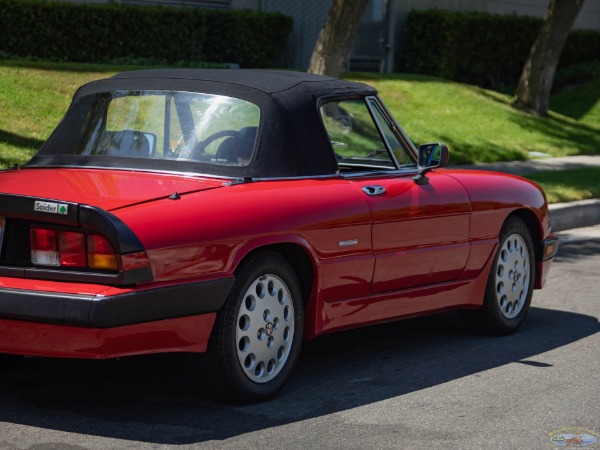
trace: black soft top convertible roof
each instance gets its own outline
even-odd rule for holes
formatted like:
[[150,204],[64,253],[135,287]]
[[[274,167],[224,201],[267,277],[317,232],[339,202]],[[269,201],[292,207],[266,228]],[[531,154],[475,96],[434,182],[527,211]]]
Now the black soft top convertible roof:
[[189,81],[201,83],[206,82],[215,82],[227,85],[235,85],[255,89],[266,94],[273,94],[302,87],[307,89],[311,94],[318,96],[332,92],[367,92],[371,95],[376,94],[376,90],[372,87],[361,83],[352,82],[331,77],[300,72],[272,70],[261,70],[183,69],[154,69],[125,72],[116,75],[109,79],[91,82],[79,89],[75,97],[88,94],[88,89],[93,89],[98,83],[109,84],[113,81],[115,88],[119,90],[124,80],[138,80],[142,86],[148,79],[158,83],[165,81],[164,88],[170,88],[176,85],[179,80],[182,84]]
[[70,139],[69,113],[81,98],[98,93],[125,90],[135,91],[154,90],[199,92],[224,95],[243,99],[259,105],[261,116],[256,154],[249,166],[221,166],[190,162],[123,158],[102,161],[101,167],[119,167],[192,172],[231,177],[265,178],[328,175],[336,172],[337,164],[318,110],[318,101],[328,97],[377,95],[377,91],[368,85],[317,75],[298,72],[267,70],[159,69],[125,72],[108,79],[95,81],[82,86],[76,93],[65,118],[33,159],[27,164],[32,166],[47,165],[99,166],[99,157],[86,157],[65,154]]

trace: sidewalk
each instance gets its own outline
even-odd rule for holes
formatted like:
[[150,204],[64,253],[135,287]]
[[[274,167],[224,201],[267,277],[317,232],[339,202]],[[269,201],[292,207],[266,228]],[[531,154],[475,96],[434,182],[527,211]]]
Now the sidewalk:
[[600,166],[600,155],[579,155],[575,156],[537,159],[523,161],[519,161],[473,164],[456,166],[454,167],[461,168],[483,170],[496,171],[510,173],[520,175],[525,175],[545,171],[568,170],[585,168],[587,167]]
[[[525,175],[538,172],[547,171],[578,169],[595,166],[600,166],[600,155],[579,155],[579,156],[547,158],[530,160],[454,166],[456,168],[497,171],[520,175]],[[600,224],[600,198],[573,202],[549,204],[552,227],[554,232]]]

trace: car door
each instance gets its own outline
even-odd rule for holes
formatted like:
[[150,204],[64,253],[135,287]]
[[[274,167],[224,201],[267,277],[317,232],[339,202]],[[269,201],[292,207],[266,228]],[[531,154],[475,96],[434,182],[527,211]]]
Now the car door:
[[375,178],[359,180],[355,182],[368,198],[373,217],[372,244],[375,257],[375,268],[372,283],[372,291],[377,293],[456,280],[460,279],[469,254],[469,243],[468,238],[470,207],[466,193],[460,184],[451,178],[439,173],[429,173],[429,184],[417,185],[412,179],[412,174],[390,178]]
[[457,181],[440,171],[427,173],[428,183],[418,185],[412,178],[417,173],[414,157],[408,148],[407,139],[376,97],[361,99],[336,100],[325,105],[321,108],[325,124],[337,156],[340,172],[367,198],[372,214],[372,247],[375,258],[375,265],[371,287],[373,294],[457,280],[461,278],[469,253],[469,226],[471,206],[466,191]]

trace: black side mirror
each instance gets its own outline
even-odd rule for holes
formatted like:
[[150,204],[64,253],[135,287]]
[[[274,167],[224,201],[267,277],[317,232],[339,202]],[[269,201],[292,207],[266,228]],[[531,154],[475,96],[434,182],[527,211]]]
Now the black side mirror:
[[446,144],[442,143],[421,144],[418,149],[418,174],[413,179],[418,185],[428,184],[428,178],[424,175],[433,169],[447,166],[449,161],[449,150]]

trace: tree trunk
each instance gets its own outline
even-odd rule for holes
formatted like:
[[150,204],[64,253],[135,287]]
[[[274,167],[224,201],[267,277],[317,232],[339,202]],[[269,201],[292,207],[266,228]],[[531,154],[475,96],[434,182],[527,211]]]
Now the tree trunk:
[[346,70],[348,57],[358,25],[364,13],[368,0],[334,0],[325,23],[319,35],[309,63],[308,72],[341,78]]
[[557,66],[565,43],[575,20],[585,0],[551,0],[541,28],[533,45],[522,72],[516,92],[516,98],[512,105],[518,108],[544,115],[548,112],[551,91]]

